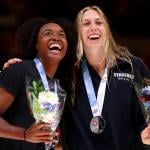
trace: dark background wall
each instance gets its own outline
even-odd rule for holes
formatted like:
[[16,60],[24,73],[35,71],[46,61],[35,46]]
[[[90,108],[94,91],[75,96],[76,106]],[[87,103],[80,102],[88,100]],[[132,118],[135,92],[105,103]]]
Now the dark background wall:
[[35,16],[41,16],[49,18],[54,17],[65,17],[73,21],[74,21],[76,15],[79,10],[84,7],[91,4],[95,4],[101,7],[108,19],[114,36],[118,43],[129,48],[132,53],[142,58],[148,67],[150,68],[150,22],[149,24],[150,16],[150,1],[148,0],[90,0],[0,0],[0,68],[4,62],[9,58],[14,57],[18,55],[19,51],[15,46],[14,41],[15,34],[18,27],[26,20]]

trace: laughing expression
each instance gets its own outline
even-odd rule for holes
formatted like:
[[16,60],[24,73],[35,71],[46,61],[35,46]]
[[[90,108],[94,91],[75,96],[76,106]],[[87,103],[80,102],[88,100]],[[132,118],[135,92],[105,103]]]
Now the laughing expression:
[[40,31],[38,35],[37,45],[36,46],[38,50],[38,55],[41,59],[48,60],[59,60],[59,61],[64,58],[65,55],[67,50],[67,45],[68,45],[65,32],[64,31],[58,24],[53,23],[49,23],[45,25],[40,29]]
[[103,47],[105,39],[106,31],[104,23],[104,21],[100,15],[95,10],[89,9],[91,10],[87,10],[83,15],[81,25],[81,36],[84,46],[84,47],[93,48],[97,47],[99,50],[102,46]]

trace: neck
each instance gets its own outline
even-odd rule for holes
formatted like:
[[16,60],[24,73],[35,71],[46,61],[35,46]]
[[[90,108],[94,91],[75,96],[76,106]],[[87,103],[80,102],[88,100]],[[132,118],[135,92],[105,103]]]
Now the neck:
[[88,62],[99,75],[101,78],[103,76],[106,66],[106,60],[104,56],[102,57],[97,58],[99,59],[95,59],[95,57],[88,57],[90,58],[87,57]]
[[102,79],[102,77],[103,77],[106,66],[106,61],[104,59],[102,62],[97,64],[94,66],[93,67]]
[[46,62],[42,61],[46,74],[50,79],[53,79],[57,70],[59,63],[57,62]]

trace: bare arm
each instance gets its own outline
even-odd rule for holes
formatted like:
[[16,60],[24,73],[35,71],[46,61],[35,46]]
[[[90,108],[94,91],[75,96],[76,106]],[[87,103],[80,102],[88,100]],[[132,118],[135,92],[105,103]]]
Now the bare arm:
[[[0,118],[0,137],[9,138],[13,139],[22,140],[24,139],[23,136],[24,129],[19,127],[16,127],[12,125],[7,122],[1,117]],[[0,115],[1,115],[7,110],[9,106],[13,103],[14,97],[5,90],[6,89],[0,88]]]
[[[54,133],[50,131],[51,130],[45,131],[41,130],[43,126],[44,127],[48,127],[50,125],[46,123],[36,123],[32,125],[27,129],[24,135],[25,128],[21,127],[15,126],[9,123],[1,117],[0,116],[0,137],[12,139],[21,140],[25,140],[32,143],[37,143],[41,142],[48,143],[54,141],[52,142],[57,142],[53,140],[54,135],[55,136],[59,134],[58,133]],[[2,115],[10,106],[13,103],[14,97],[4,89],[2,88],[0,88],[0,114],[2,117]]]
[[23,137],[24,133],[24,128],[18,127],[12,125],[7,122],[1,117],[0,120],[0,137],[12,139],[20,140],[24,140],[24,135]]

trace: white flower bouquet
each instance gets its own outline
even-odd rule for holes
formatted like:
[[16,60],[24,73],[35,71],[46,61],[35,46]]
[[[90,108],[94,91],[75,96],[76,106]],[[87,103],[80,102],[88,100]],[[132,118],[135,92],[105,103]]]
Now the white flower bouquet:
[[145,115],[146,121],[148,124],[150,121],[150,79],[145,78],[142,80],[142,84],[141,85],[136,83],[134,83],[135,90],[140,101],[144,115]]
[[66,97],[66,93],[60,86],[58,81],[57,80],[58,89],[56,94],[55,92],[48,90],[44,90],[41,80],[36,80],[31,81],[28,77],[27,84],[27,92],[28,94],[30,107],[33,115],[36,121],[40,121],[45,122],[50,124],[50,129],[53,131],[55,131],[60,121],[61,117],[64,107]]

